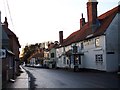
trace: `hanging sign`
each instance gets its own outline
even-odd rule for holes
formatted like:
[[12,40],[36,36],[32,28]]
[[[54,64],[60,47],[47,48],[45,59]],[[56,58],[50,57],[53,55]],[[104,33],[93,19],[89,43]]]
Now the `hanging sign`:
[[5,58],[6,56],[6,50],[4,49],[0,49],[0,58]]

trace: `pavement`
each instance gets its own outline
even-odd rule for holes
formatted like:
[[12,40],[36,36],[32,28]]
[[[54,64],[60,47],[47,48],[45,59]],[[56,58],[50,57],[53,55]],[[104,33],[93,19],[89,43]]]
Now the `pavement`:
[[22,66],[20,66],[21,68],[22,73],[20,74],[21,75],[16,78],[14,84],[13,82],[9,82],[7,86],[8,90],[10,89],[14,90],[13,89],[19,90],[17,89],[23,89],[28,90],[29,88],[29,80],[28,73],[24,70]]

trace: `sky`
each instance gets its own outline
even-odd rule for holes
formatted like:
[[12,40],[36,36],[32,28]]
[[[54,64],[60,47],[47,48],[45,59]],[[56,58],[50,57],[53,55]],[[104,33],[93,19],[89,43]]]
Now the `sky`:
[[[86,4],[88,0],[0,0],[0,4],[1,18],[2,18],[1,21],[4,22],[4,17],[6,16],[8,19],[9,27],[17,36],[22,47],[22,49],[25,45],[30,44],[40,43],[46,41],[59,41],[59,31],[63,31],[63,37],[64,39],[70,35],[73,32],[80,29],[80,22],[81,14],[82,12],[84,16],[86,21],[87,21],[87,13]],[[98,2],[98,16],[107,11],[117,6],[119,1],[120,0],[97,0]],[[7,3],[8,1],[9,8],[7,7]]]

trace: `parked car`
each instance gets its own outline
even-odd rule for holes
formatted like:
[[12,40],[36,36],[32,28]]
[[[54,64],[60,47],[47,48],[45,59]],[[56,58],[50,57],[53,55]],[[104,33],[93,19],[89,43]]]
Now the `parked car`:
[[41,64],[35,64],[34,67],[39,68],[43,67],[42,66]]

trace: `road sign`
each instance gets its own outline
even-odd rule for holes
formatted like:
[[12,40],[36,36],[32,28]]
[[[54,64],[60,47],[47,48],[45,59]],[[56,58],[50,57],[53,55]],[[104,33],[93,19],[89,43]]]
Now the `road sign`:
[[0,49],[0,58],[5,58],[6,56],[6,50],[4,49]]

